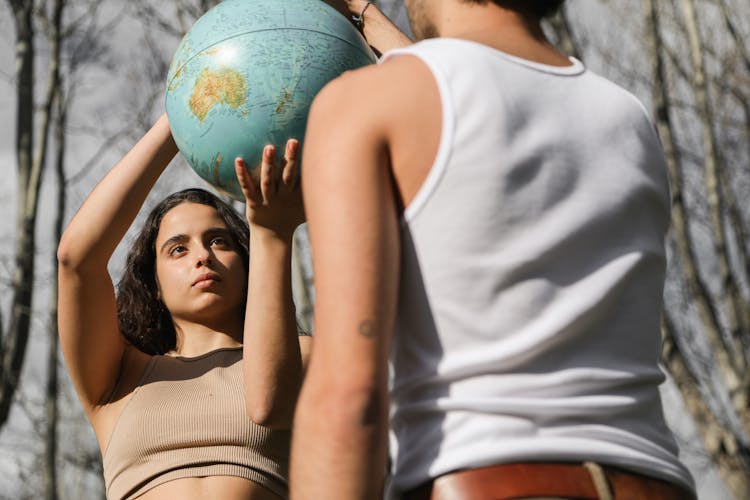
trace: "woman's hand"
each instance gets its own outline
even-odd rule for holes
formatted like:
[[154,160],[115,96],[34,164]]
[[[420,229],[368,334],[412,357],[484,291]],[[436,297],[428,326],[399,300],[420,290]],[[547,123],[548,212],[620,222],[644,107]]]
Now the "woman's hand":
[[322,0],[336,9],[349,19],[351,18],[351,15],[359,15],[367,3],[367,0]]
[[358,27],[371,47],[380,55],[391,50],[411,45],[412,41],[403,33],[393,23],[379,8],[374,2],[369,5],[367,0],[323,0],[341,13],[352,22],[354,18],[362,15]]
[[337,10],[348,19],[350,19],[350,15],[352,12],[352,6],[353,0],[322,0],[326,3],[333,7]]
[[265,146],[261,164],[251,176],[244,159],[240,158],[235,159],[235,169],[238,181],[246,199],[246,215],[251,231],[262,232],[290,241],[295,230],[305,219],[298,173],[299,142],[293,138],[287,142],[283,162],[279,167],[276,162],[275,146]]

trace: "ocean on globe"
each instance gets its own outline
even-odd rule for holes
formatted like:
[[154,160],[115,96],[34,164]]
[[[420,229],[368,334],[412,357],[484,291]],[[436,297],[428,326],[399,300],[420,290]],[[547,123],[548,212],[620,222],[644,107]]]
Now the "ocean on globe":
[[167,78],[166,109],[175,142],[188,163],[200,176],[218,189],[239,200],[244,200],[234,170],[234,159],[240,155],[252,169],[260,163],[263,146],[274,144],[280,162],[288,138],[295,138],[303,142],[309,108],[314,97],[326,83],[345,72],[375,62],[376,57],[362,36],[350,22],[336,10],[320,0],[225,0],[200,18],[182,40],[174,56]]

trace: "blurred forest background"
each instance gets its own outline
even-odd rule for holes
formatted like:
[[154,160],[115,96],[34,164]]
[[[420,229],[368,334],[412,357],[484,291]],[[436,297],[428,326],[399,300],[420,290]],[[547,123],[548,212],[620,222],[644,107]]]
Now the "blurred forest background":
[[[203,0],[0,0],[0,111],[5,118],[0,121],[0,297],[0,498],[90,499],[104,497],[99,448],[68,380],[57,343],[55,251],[59,234],[95,184],[163,111],[164,81],[173,51],[194,20],[217,1]],[[665,296],[663,363],[670,377],[662,388],[668,421],[677,434],[682,456],[696,478],[701,499],[750,499],[750,254],[750,14],[747,0],[569,0],[562,12],[545,26],[550,35],[564,51],[584,61],[589,68],[619,83],[640,98],[655,117],[668,159],[673,204],[669,270]],[[310,320],[313,293],[305,233],[299,231],[294,288],[303,325]],[[179,158],[164,174],[144,209],[171,191],[202,183]],[[382,0],[378,3],[404,31],[409,29],[402,1]],[[110,273],[118,278],[124,255],[121,247],[110,264]]]

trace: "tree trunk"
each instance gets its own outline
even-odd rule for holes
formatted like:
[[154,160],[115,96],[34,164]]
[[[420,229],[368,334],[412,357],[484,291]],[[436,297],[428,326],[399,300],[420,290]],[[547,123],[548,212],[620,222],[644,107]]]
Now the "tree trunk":
[[[693,69],[692,87],[697,109],[700,116],[703,135],[704,175],[709,206],[713,242],[718,261],[720,285],[719,300],[725,310],[730,339],[727,346],[730,358],[736,372],[741,379],[746,378],[747,361],[743,351],[741,339],[744,333],[740,328],[739,313],[741,302],[739,298],[739,287],[730,269],[722,213],[722,201],[719,184],[719,161],[713,129],[713,113],[709,102],[708,87],[703,57],[703,48],[695,11],[694,0],[682,0],[682,4],[689,44]],[[743,411],[748,405],[745,391],[740,390],[732,394],[733,403],[738,411]]]
[[750,52],[745,44],[747,39],[741,35],[738,28],[733,20],[733,16],[730,12],[725,0],[717,0],[722,13],[723,17],[728,30],[731,36],[735,42],[741,58],[747,71],[750,72]]
[[[13,291],[10,323],[2,347],[2,379],[0,383],[0,427],[6,423],[18,384],[28,342],[32,304],[35,260],[35,231],[41,176],[45,164],[51,109],[59,78],[59,34],[55,35],[56,41],[52,41],[46,92],[40,115],[40,131],[36,148],[36,154],[32,155],[34,144],[33,134],[34,108],[33,90],[34,78],[33,68],[35,56],[33,41],[33,0],[10,0],[14,14],[17,40],[16,48],[18,105],[17,114],[17,127],[18,175],[19,179],[15,269],[12,282]],[[59,23],[56,28],[59,33]]]
[[[672,231],[691,300],[698,310],[702,329],[706,335],[719,371],[729,391],[735,395],[741,391],[743,373],[737,373],[727,352],[725,343],[721,341],[720,325],[707,288],[699,276],[691,238],[688,228],[682,191],[683,185],[678,156],[673,137],[673,129],[669,113],[669,97],[667,93],[667,77],[662,58],[663,48],[659,27],[659,14],[655,0],[642,0],[646,14],[647,40],[652,60],[655,116],[666,156],[673,197],[672,218]],[[691,373],[675,338],[674,331],[666,311],[663,325],[664,341],[662,358],[681,393],[688,409],[697,426],[705,448],[717,467],[728,487],[738,499],[750,498],[750,458],[748,448],[740,446],[733,433],[717,419],[700,390],[700,383]]]
[[7,331],[3,332],[0,350],[0,427],[4,426],[8,416],[17,385],[24,358],[29,333],[34,261],[34,214],[27,213],[29,186],[33,181],[33,116],[34,108],[33,93],[35,52],[34,47],[34,33],[32,21],[32,1],[10,0],[16,31],[16,66],[17,116],[16,147],[18,179],[15,258],[12,282],[12,294],[9,325]]
[[[730,219],[732,225],[736,231],[739,251],[738,255],[741,261],[743,271],[746,280],[750,281],[750,257],[748,253],[748,245],[750,245],[750,235],[747,230],[747,224],[744,219],[740,208],[741,204],[737,202],[732,191],[732,184],[727,175],[728,168],[723,168],[722,173],[722,183],[727,195]],[[729,89],[729,91],[739,104],[743,112],[744,124],[744,136],[748,161],[750,161],[750,102],[737,86]],[[745,300],[741,318],[744,327],[745,335],[743,339],[745,343],[745,351],[750,353],[750,303]],[[747,163],[743,168],[748,169]]]
[[696,425],[705,449],[718,469],[721,476],[733,496],[739,500],[750,498],[750,449],[738,443],[731,430],[727,429],[715,416],[699,390],[699,382],[692,375],[685,361],[685,357],[674,337],[674,329],[666,313],[662,325],[663,341],[662,358],[681,394],[686,406]]
[[[750,277],[750,259],[748,255],[748,236],[741,211],[741,206],[736,197],[732,186],[732,182],[726,162],[722,159],[718,170],[721,193],[725,202],[729,224],[735,234],[736,240],[736,256],[739,263],[738,273],[742,273],[746,282]],[[741,352],[750,352],[750,311],[750,304],[742,296],[738,287],[735,288],[735,299],[738,318],[738,326],[741,333],[739,348]]]
[[[47,368],[46,407],[46,430],[44,488],[44,499],[49,500],[58,500],[58,488],[56,460],[57,456],[58,388],[58,358],[59,340],[57,324],[58,281],[57,276],[58,264],[57,257],[53,253],[53,275],[50,298],[49,336]],[[54,96],[56,106],[54,132],[56,150],[55,161],[55,169],[57,180],[57,204],[53,232],[53,248],[57,247],[61,238],[65,216],[66,196],[65,174],[64,174],[66,106],[63,95],[59,74]],[[52,27],[50,38],[53,45],[52,53],[59,59],[61,39],[60,30],[64,0],[56,0],[54,8]]]
[[717,363],[717,368],[730,391],[738,391],[740,387],[740,377],[735,371],[721,339],[721,327],[707,287],[698,272],[692,239],[688,226],[683,194],[683,182],[680,167],[680,161],[674,139],[673,128],[669,112],[669,103],[667,77],[662,58],[663,46],[659,28],[659,14],[654,0],[644,0],[647,30],[647,40],[652,61],[654,115],[663,146],[669,175],[672,199],[671,219],[674,238],[690,301],[695,305],[702,327]]

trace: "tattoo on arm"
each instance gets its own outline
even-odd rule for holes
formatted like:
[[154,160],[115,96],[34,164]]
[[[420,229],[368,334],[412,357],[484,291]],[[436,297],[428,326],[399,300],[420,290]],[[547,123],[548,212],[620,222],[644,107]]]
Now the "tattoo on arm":
[[380,420],[382,406],[375,395],[371,395],[366,407],[363,412],[361,416],[360,423],[363,426],[370,426],[378,424]]
[[375,338],[376,335],[374,322],[371,320],[363,320],[359,325],[358,330],[359,334],[366,338],[371,339]]
[[[368,402],[361,415],[360,420],[361,425],[366,426],[370,426],[377,425],[382,422],[382,412],[384,411],[383,402],[379,397],[377,393],[370,393]],[[368,319],[360,322],[358,329],[358,333],[363,337],[369,340],[373,340],[377,338],[376,324],[374,320]]]

